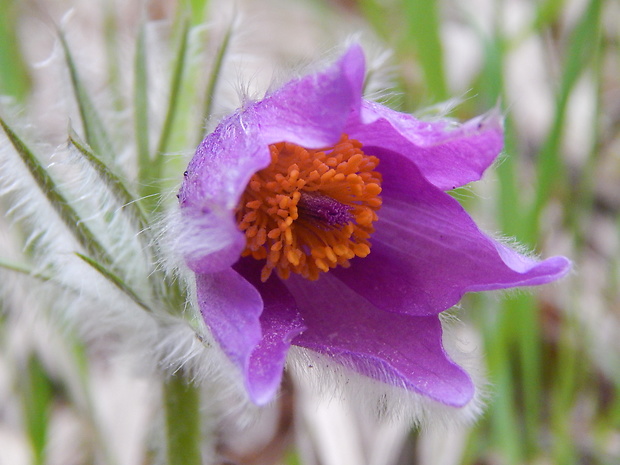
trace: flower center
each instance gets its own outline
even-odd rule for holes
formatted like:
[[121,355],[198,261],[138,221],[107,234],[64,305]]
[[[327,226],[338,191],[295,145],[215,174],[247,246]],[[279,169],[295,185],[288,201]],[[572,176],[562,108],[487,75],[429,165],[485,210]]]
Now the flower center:
[[375,169],[379,162],[376,157],[367,155],[361,150],[362,144],[344,135],[335,146],[319,150],[309,150],[295,144],[286,142],[270,145],[271,164],[253,175],[241,198],[236,215],[239,226],[246,236],[246,247],[242,255],[266,261],[261,273],[261,281],[266,281],[274,269],[280,278],[287,279],[292,271],[312,280],[318,279],[319,274],[339,265],[347,267],[351,258],[367,256],[370,252],[370,236],[374,231],[373,222],[378,219],[377,212],[381,205],[381,176]]

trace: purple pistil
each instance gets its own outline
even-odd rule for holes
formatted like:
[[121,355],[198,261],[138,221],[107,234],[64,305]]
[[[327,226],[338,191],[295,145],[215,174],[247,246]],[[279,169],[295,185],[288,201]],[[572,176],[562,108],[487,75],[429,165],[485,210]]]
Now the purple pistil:
[[320,229],[327,230],[334,228],[342,227],[351,222],[353,218],[350,212],[351,207],[341,203],[330,197],[317,192],[310,192],[302,191],[300,200],[297,205],[299,217],[311,222]]

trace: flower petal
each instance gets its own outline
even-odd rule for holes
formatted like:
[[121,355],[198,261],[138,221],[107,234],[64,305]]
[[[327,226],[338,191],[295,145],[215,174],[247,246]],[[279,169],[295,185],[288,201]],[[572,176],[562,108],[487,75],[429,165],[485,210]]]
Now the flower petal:
[[280,385],[286,356],[292,340],[306,328],[299,313],[294,299],[280,280],[274,277],[265,283],[260,281],[260,270],[263,264],[251,258],[241,259],[234,268],[249,281],[260,293],[264,303],[264,309],[260,319],[262,331],[262,339],[251,354],[247,377],[247,387],[253,401],[259,405],[263,405],[272,400]]
[[183,256],[188,267],[196,273],[205,273],[218,272],[226,269],[237,260],[245,247],[246,241],[244,234],[240,232],[233,216],[228,212],[224,213],[189,207],[185,209],[180,220],[180,224],[175,231],[176,250]]
[[252,353],[261,340],[262,332],[259,319],[263,309],[263,302],[261,296],[254,287],[235,271],[230,268],[217,273],[196,274],[196,284],[198,305],[205,322],[223,351],[244,375],[248,372],[250,357]]
[[[544,284],[560,278],[570,270],[570,263],[565,257],[553,257],[541,262],[530,259],[501,244],[482,233],[458,202],[426,181],[412,163],[398,163],[398,159],[386,152],[382,154],[384,197],[375,232],[372,237],[372,250],[367,258],[352,260],[350,268],[332,270],[341,281],[383,310],[414,315],[429,315],[436,314],[456,304],[465,292]],[[393,190],[396,177],[408,180],[408,191],[403,190],[402,185]]]
[[399,153],[416,164],[427,179],[441,190],[449,190],[480,179],[483,173],[497,157],[503,147],[503,135],[501,119],[496,110],[457,126],[450,124],[445,119],[433,122],[420,121],[411,115],[397,112],[377,103],[364,100],[359,117],[352,118],[346,130],[350,137],[357,139],[365,146],[376,146]]
[[319,280],[311,282],[294,275],[285,282],[297,300],[308,329],[294,339],[294,345],[305,347],[329,356],[363,374],[387,383],[404,387],[448,405],[460,407],[470,401],[474,393],[474,387],[467,373],[449,359],[442,346],[442,329],[438,316],[420,317],[384,312],[378,309],[329,274],[324,274]]
[[365,59],[361,47],[357,44],[351,46],[338,61],[324,71],[294,80],[256,104],[260,119],[263,136],[269,144],[285,141],[295,143],[308,148],[317,148],[336,143],[343,132],[345,124],[351,112],[359,113],[365,72]]
[[[364,56],[360,46],[354,45],[334,64],[324,71],[290,82],[261,101],[249,105],[226,118],[201,143],[189,165],[179,193],[179,199],[188,231],[182,233],[191,236],[183,239],[184,254],[191,268],[197,272],[219,271],[233,264],[239,255],[240,233],[231,224],[234,210],[252,175],[270,163],[269,144],[285,141],[297,143],[305,147],[321,147],[335,143],[340,137],[349,114],[359,108],[364,74]],[[203,225],[216,225],[221,241],[210,241],[212,226],[204,229]],[[200,237],[203,230],[206,237]]]

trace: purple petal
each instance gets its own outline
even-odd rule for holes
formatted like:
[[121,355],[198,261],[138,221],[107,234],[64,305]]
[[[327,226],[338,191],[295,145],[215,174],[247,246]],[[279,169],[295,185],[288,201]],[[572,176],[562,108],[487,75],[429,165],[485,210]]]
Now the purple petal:
[[[233,264],[239,256],[241,239],[233,224],[233,211],[252,175],[270,163],[269,144],[285,141],[293,142],[306,147],[318,147],[330,145],[339,140],[349,114],[359,109],[364,73],[364,56],[360,46],[352,46],[337,62],[324,71],[291,82],[259,102],[250,104],[223,120],[211,134],[201,143],[189,165],[178,198],[189,230],[183,252],[191,268],[197,272],[219,271]],[[210,241],[214,224],[219,232],[220,241]]]
[[245,386],[252,400],[259,405],[267,404],[273,398],[280,384],[286,355],[292,339],[304,329],[303,323],[296,309],[295,301],[279,280],[273,279],[266,283],[260,283],[258,270],[255,264],[237,266],[241,273],[254,276],[253,283],[248,282],[242,275],[231,269],[216,273],[196,275],[198,304],[205,321],[219,345],[232,362],[237,366],[244,379]]
[[408,114],[397,112],[376,103],[363,101],[360,119],[352,118],[346,132],[366,146],[376,146],[399,153],[416,164],[427,179],[441,190],[449,190],[480,179],[483,173],[497,157],[503,147],[503,134],[501,120],[497,112],[492,112],[457,126],[451,125],[445,120],[430,122],[421,121]]
[[262,333],[259,318],[263,310],[263,302],[259,293],[252,285],[231,268],[217,273],[203,274],[196,274],[197,300],[202,315],[217,342],[228,357],[244,374],[248,371],[250,356],[262,338]]
[[[412,163],[397,164],[397,159],[386,152],[382,158],[384,200],[372,239],[371,255],[363,259],[353,259],[351,268],[332,271],[341,281],[383,310],[414,315],[433,315],[456,304],[465,292],[544,284],[560,278],[570,270],[570,263],[565,257],[555,257],[539,262],[522,255],[483,234],[458,202],[426,181]],[[408,192],[396,182],[391,182],[396,178],[408,180]]]
[[332,276],[325,274],[319,280],[312,282],[294,275],[285,282],[298,302],[308,329],[294,339],[294,344],[325,354],[365,375],[393,385],[401,386],[451,406],[463,406],[473,397],[474,387],[468,375],[457,365],[448,358],[442,346],[442,328],[437,316],[422,317],[383,312],[370,304],[358,294],[349,289]]
[[324,71],[292,81],[257,104],[263,136],[269,143],[287,141],[309,148],[318,148],[336,143],[342,134],[350,112],[359,112],[365,72],[365,58],[360,45],[352,45],[338,61]]
[[251,354],[247,379],[248,390],[253,401],[259,405],[263,405],[272,400],[280,385],[287,352],[290,347],[292,339],[304,330],[305,326],[299,313],[294,299],[280,280],[274,277],[265,283],[260,281],[260,271],[262,263],[251,258],[241,259],[234,268],[249,281],[260,293],[264,303],[264,309],[260,319],[260,323],[262,330],[262,339]]
[[246,241],[245,235],[239,230],[233,215],[228,212],[207,211],[204,209],[186,208],[181,219],[181,227],[179,227],[177,236],[178,250],[185,258],[185,262],[191,270],[197,273],[207,273],[218,272],[226,269],[238,259],[245,247]]
[[[234,219],[234,212],[242,192],[254,172],[268,165],[270,161],[268,146],[264,143],[258,127],[252,124],[243,125],[243,113],[236,113],[227,118],[202,142],[188,167],[179,194],[179,199],[185,226],[181,232],[182,252],[191,268],[197,272],[218,272],[232,265],[238,258],[245,242],[244,236],[239,232]],[[251,109],[244,113],[252,114]]]

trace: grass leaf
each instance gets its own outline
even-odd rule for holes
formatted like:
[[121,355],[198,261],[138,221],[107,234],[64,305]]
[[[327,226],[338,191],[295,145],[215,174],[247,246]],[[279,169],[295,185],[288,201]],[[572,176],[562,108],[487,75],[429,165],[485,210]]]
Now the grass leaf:
[[0,0],[0,10],[3,12],[0,15],[0,93],[11,95],[21,100],[25,99],[30,87],[30,77],[22,55],[20,52],[20,46],[18,36],[18,30],[21,24],[16,20],[19,5],[17,0]]
[[24,369],[18,371],[18,377],[19,391],[21,396],[27,432],[31,443],[34,455],[34,464],[41,465],[46,463],[45,457],[50,416],[53,399],[53,383],[38,357],[31,354]]
[[130,217],[139,229],[138,234],[148,229],[148,221],[143,211],[133,195],[129,191],[119,176],[116,175],[109,166],[102,162],[92,150],[86,144],[82,142],[76,134],[72,132],[69,137],[69,143],[77,149],[77,150],[97,173],[108,187],[114,196],[123,206],[123,211],[130,212]]
[[94,234],[82,220],[82,219],[61,192],[53,179],[34,154],[7,124],[0,117],[0,123],[11,143],[24,163],[43,193],[47,198],[56,212],[67,227],[71,231],[82,247],[99,260],[108,263],[112,263],[113,261],[98,240]]
[[115,156],[111,140],[99,115],[80,78],[66,39],[63,34],[59,31],[59,37],[64,51],[68,69],[70,74],[73,89],[76,101],[78,105],[86,141],[93,149],[96,152],[107,161],[114,160]]
[[[146,186],[151,178],[151,169],[152,165],[149,144],[149,128],[148,81],[148,77],[147,62],[145,44],[145,28],[143,24],[140,28],[136,44],[136,52],[134,66],[134,103],[135,129],[138,159],[138,182],[141,190]],[[141,192],[141,194],[148,195],[148,192]]]
[[141,180],[144,186],[143,196],[147,202],[147,211],[156,211],[160,209],[159,199],[161,187],[161,180],[165,155],[168,150],[171,138],[172,130],[177,113],[183,73],[184,72],[189,38],[190,24],[188,20],[185,20],[182,25],[179,43],[176,53],[176,59],[171,78],[167,109],[153,161],[147,178]]
[[551,129],[540,151],[537,169],[537,182],[536,197],[531,212],[530,229],[525,239],[530,245],[534,244],[538,230],[541,211],[554,190],[558,185],[566,185],[566,171],[560,155],[561,144],[565,126],[566,112],[570,96],[574,87],[583,71],[588,67],[597,52],[601,38],[600,33],[600,26],[601,0],[591,0],[586,9],[580,21],[575,27],[570,37],[562,74],[562,80],[556,102],[555,114]]
[[443,50],[440,38],[439,5],[435,0],[403,0],[402,5],[402,10],[407,20],[407,30],[406,39],[415,45],[418,60],[423,70],[427,87],[434,102],[445,100],[448,96],[443,63]]
[[131,289],[126,284],[122,279],[113,273],[100,263],[93,259],[80,253],[76,253],[76,255],[96,270],[116,287],[128,296],[138,305],[148,312],[152,312],[149,306]]
[[211,71],[207,87],[207,91],[205,97],[204,109],[202,114],[201,125],[199,132],[201,136],[197,142],[197,146],[201,142],[204,137],[202,123],[203,125],[204,120],[210,117],[212,113],[216,90],[225,57],[229,49],[233,28],[233,24],[231,23],[217,52],[212,71]]
[[[167,151],[171,133],[174,122],[181,85],[183,73],[185,66],[189,37],[190,23],[186,20],[183,24],[181,30],[179,44],[175,55],[176,59],[171,77],[169,94],[166,115],[157,147],[156,154],[156,158],[161,159],[162,155]],[[158,161],[157,166],[161,165],[161,161]]]

